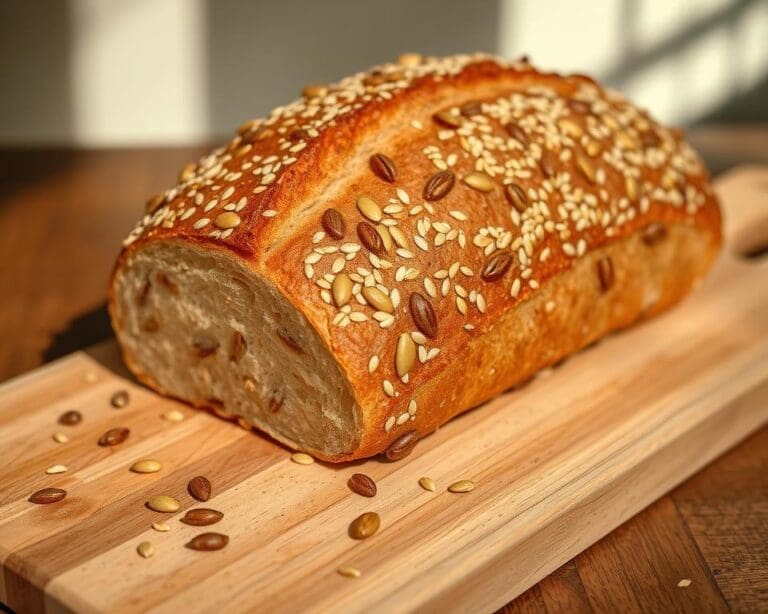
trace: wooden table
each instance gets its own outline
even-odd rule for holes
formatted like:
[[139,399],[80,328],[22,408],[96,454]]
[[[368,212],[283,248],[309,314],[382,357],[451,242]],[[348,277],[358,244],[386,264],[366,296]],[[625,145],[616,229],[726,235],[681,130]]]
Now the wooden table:
[[[110,150],[0,150],[0,381],[108,337],[111,333],[104,305],[107,279],[119,244],[142,210],[143,197],[171,184],[178,168],[201,153],[205,148],[157,148]],[[767,611],[768,603],[768,429],[763,429],[503,608],[510,612],[679,611]],[[708,128],[694,134],[694,140],[717,172],[739,162],[768,160],[768,128],[744,131]],[[687,588],[667,581],[670,577],[691,581]],[[742,160],[745,148],[738,145],[747,133],[751,144]]]

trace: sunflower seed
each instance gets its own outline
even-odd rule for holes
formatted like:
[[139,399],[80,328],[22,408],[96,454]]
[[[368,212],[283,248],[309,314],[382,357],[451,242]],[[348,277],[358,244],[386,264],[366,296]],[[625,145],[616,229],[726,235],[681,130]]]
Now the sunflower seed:
[[497,250],[490,255],[484,264],[480,271],[480,278],[487,282],[494,282],[502,278],[510,268],[512,263],[512,256],[508,250]]
[[55,503],[64,499],[67,494],[65,490],[58,488],[44,488],[35,492],[29,497],[28,501],[37,504],[48,504]]
[[427,182],[423,191],[423,198],[428,201],[435,201],[443,198],[450,192],[454,185],[455,181],[455,175],[450,171],[441,171],[432,176]]
[[72,426],[78,424],[82,421],[82,415],[79,411],[75,410],[70,410],[61,414],[58,419],[59,424],[68,426]]
[[110,400],[111,405],[116,408],[123,408],[127,406],[130,400],[129,393],[125,390],[119,390],[113,394]]
[[553,153],[548,150],[543,152],[542,157],[540,161],[540,166],[541,170],[545,177],[550,178],[555,175],[556,169],[557,159]]
[[435,483],[432,478],[424,476],[420,478],[418,482],[423,489],[431,492],[435,492],[436,488]]
[[667,234],[666,228],[661,223],[650,223],[642,230],[642,239],[645,244],[650,245],[656,244],[665,238]]
[[454,493],[464,493],[472,491],[475,487],[475,483],[470,480],[460,480],[453,483],[448,487],[448,491]]
[[236,213],[229,211],[219,214],[214,220],[214,225],[218,228],[224,230],[228,229],[235,228],[239,225],[241,221],[240,217]]
[[146,503],[147,507],[157,512],[170,513],[174,513],[180,509],[180,505],[178,501],[172,497],[164,495],[156,495],[149,498],[149,499]]
[[341,307],[347,304],[351,298],[353,285],[349,276],[345,273],[339,273],[334,279],[332,286],[332,293],[334,301],[337,307]]
[[190,549],[200,551],[214,551],[222,549],[229,543],[229,537],[219,533],[209,532],[211,533],[204,533],[196,536],[184,546]]
[[130,468],[131,471],[137,473],[154,473],[159,471],[162,467],[161,463],[159,461],[150,459],[143,459],[134,463]]
[[52,436],[53,440],[58,443],[65,443],[69,441],[69,437],[65,434],[61,432],[55,432]]
[[63,473],[67,471],[67,467],[61,464],[57,464],[48,468],[45,473],[50,475]]
[[345,577],[353,578],[357,578],[361,576],[361,571],[355,567],[349,566],[341,566],[337,569],[337,573]]
[[454,129],[461,127],[462,123],[461,116],[452,114],[448,111],[442,111],[437,113],[433,114],[432,119],[438,124],[445,127]]
[[223,518],[224,514],[220,511],[207,508],[197,508],[188,510],[182,518],[180,519],[183,523],[194,526],[205,526],[217,523]]
[[603,291],[607,291],[613,286],[614,280],[614,273],[612,259],[608,256],[602,256],[597,262],[597,267],[600,286]]
[[494,184],[491,178],[485,173],[476,172],[466,175],[463,179],[464,183],[475,190],[486,193],[493,190]]
[[380,153],[377,153],[370,157],[370,167],[376,176],[389,183],[394,183],[396,180],[396,170],[393,161],[385,155]]
[[355,519],[349,526],[349,535],[354,539],[360,540],[369,538],[377,532],[380,526],[380,518],[378,514],[374,512],[366,512]]
[[195,499],[202,502],[208,501],[211,495],[212,489],[210,481],[205,476],[197,476],[188,482],[187,489],[190,495]]
[[528,145],[528,138],[524,130],[520,126],[513,122],[509,122],[504,126],[508,134],[523,145]]
[[161,415],[162,418],[170,422],[180,422],[184,420],[184,414],[180,410],[176,409],[172,409],[165,412]]
[[385,452],[385,457],[390,461],[398,461],[408,456],[412,451],[419,439],[418,431],[413,430],[405,433],[391,443]]
[[384,243],[381,237],[375,228],[370,224],[366,222],[359,222],[357,226],[357,234],[362,244],[372,253],[378,255],[382,255],[385,251]]
[[306,453],[298,452],[294,452],[291,456],[291,460],[295,463],[302,465],[309,465],[314,463],[314,458]]
[[394,307],[389,297],[376,287],[371,286],[362,288],[362,294],[368,303],[376,309],[391,314],[394,312]]
[[140,543],[137,547],[137,551],[139,555],[146,559],[151,557],[154,555],[155,551],[154,547],[151,542],[145,541]]
[[402,333],[399,337],[396,349],[395,358],[396,371],[399,377],[402,377],[411,371],[416,360],[416,345],[408,333]]
[[361,214],[370,220],[377,223],[381,221],[382,217],[382,213],[378,204],[370,197],[364,195],[357,198],[357,207]]
[[170,526],[166,523],[162,522],[155,522],[151,525],[154,530],[155,530],[159,532],[167,532],[170,530]]
[[107,431],[98,439],[98,446],[107,447],[118,445],[126,441],[130,433],[130,429],[123,427],[117,427]]
[[524,190],[517,184],[513,183],[505,186],[505,195],[508,201],[519,213],[523,213],[526,209],[528,205],[528,200]]
[[345,223],[340,213],[336,209],[330,208],[323,213],[321,220],[321,226],[330,237],[334,239],[341,239],[344,237],[346,230]]
[[365,497],[374,497],[378,491],[375,482],[370,477],[365,474],[359,473],[354,473],[348,481],[349,488],[355,493]]

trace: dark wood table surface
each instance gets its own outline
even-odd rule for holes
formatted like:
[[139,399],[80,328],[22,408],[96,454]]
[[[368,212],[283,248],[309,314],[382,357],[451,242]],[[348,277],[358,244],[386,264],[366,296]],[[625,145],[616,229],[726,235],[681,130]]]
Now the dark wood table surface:
[[[145,197],[174,182],[177,170],[204,151],[203,147],[88,150],[58,149],[0,149],[0,382],[112,335],[105,309],[106,284],[119,244],[141,212]],[[764,428],[504,607],[505,612],[768,612],[768,428]],[[768,163],[768,125],[737,128],[709,127],[692,131],[693,140],[716,174],[738,163]]]

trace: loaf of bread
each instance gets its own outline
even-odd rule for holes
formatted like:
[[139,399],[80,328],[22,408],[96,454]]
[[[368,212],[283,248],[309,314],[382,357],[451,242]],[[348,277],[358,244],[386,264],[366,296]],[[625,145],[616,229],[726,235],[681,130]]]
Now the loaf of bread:
[[679,131],[661,126],[626,100],[587,77],[539,72],[526,59],[510,62],[480,54],[433,59],[412,54],[330,85],[307,86],[298,100],[242,125],[232,142],[182,170],[177,186],[149,200],[144,217],[126,239],[111,281],[109,312],[127,364],[141,381],[158,391],[265,432],[286,445],[329,461],[345,461],[384,452],[392,460],[406,455],[416,441],[461,412],[474,407],[611,332],[662,311],[681,299],[706,272],[721,245],[721,217],[707,172]]

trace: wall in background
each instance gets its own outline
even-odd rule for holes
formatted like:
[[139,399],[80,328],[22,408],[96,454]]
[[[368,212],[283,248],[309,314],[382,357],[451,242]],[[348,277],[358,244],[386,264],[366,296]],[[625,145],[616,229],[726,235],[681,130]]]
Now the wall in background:
[[768,0],[487,0],[262,0],[254,3],[243,0],[7,0],[0,5],[0,71],[0,142],[102,145],[189,143],[220,138],[243,120],[266,113],[272,107],[295,97],[304,84],[331,80],[393,58],[406,49],[434,55],[482,49],[512,58],[527,52],[538,66],[563,72],[587,72],[606,80],[665,121],[684,124],[712,116],[719,120],[768,119]]

